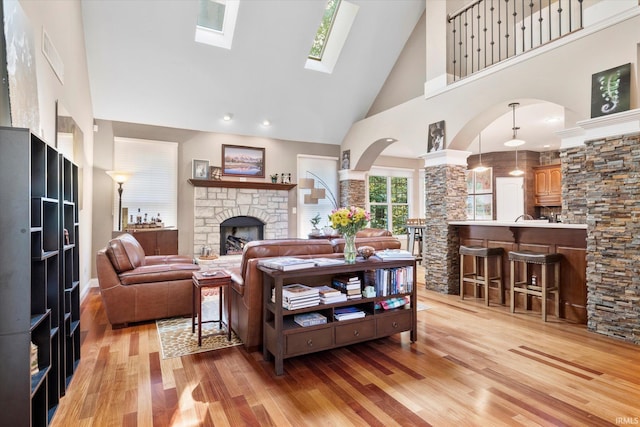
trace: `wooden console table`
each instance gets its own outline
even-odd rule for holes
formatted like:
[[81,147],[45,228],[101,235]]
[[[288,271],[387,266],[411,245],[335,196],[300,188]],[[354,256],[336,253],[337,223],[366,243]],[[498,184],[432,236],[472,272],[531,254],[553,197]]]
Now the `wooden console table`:
[[[412,260],[382,261],[372,257],[366,260],[358,259],[355,264],[344,264],[332,266],[315,267],[290,271],[281,271],[258,266],[263,273],[263,356],[266,361],[275,358],[274,366],[276,375],[282,375],[284,370],[284,359],[379,338],[410,330],[410,340],[414,343],[417,339],[416,261]],[[398,269],[405,268],[407,280],[411,285],[407,292],[346,301],[332,304],[320,304],[316,306],[295,310],[283,309],[283,286],[292,283],[300,283],[310,286],[330,285],[334,276],[347,274],[359,277],[363,288],[365,284],[364,276],[372,271]],[[294,322],[294,315],[318,311],[327,318],[327,324],[303,327]],[[367,314],[364,318],[342,321],[334,320],[334,309],[353,305]],[[409,305],[393,309],[384,310],[378,306],[382,301],[409,296]],[[273,292],[274,301],[270,300]]]

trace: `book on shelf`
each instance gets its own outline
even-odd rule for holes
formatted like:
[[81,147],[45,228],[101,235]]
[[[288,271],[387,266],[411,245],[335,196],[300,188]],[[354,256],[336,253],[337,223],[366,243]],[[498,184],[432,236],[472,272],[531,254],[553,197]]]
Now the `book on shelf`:
[[320,299],[318,298],[314,300],[301,301],[293,302],[283,302],[283,308],[287,309],[288,310],[294,310],[311,307],[316,306],[320,304]]
[[339,307],[334,310],[334,317],[339,321],[354,319],[358,318],[362,318],[366,316],[366,313],[358,308],[353,306],[349,306],[345,307]]
[[327,297],[320,297],[320,303],[323,304],[330,304],[347,301],[347,295],[343,293],[339,293],[337,296]]
[[327,324],[327,318],[323,315],[319,313],[315,312],[311,312],[309,313],[305,313],[294,315],[294,321],[301,326],[305,327],[323,324]]
[[269,268],[284,271],[289,271],[294,270],[314,267],[315,265],[312,259],[306,259],[291,257],[275,257],[273,258],[269,258],[259,261],[259,265]]
[[405,250],[397,249],[384,249],[386,250],[376,251],[375,256],[384,261],[410,260],[415,260],[415,257],[409,252]]
[[310,260],[314,261],[315,265],[318,266],[325,266],[340,265],[344,264],[344,259],[340,258],[330,258],[323,257],[319,258],[313,258]]
[[358,277],[354,279],[345,278],[337,276],[332,279],[332,285],[336,288],[342,291],[357,290],[359,291],[361,287],[361,283]]
[[340,290],[329,286],[324,285],[316,288],[318,291],[321,297],[326,297],[337,296],[341,294]]
[[319,295],[319,292],[317,288],[301,284],[295,283],[297,284],[291,284],[283,286],[282,291],[283,297],[297,297],[306,296],[310,295],[315,296]]

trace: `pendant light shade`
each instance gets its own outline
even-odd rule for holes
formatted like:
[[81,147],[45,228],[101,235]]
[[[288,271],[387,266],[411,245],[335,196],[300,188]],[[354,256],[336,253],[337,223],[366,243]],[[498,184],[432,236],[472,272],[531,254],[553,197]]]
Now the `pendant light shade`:
[[525,141],[517,138],[517,131],[520,128],[516,126],[516,118],[515,109],[521,104],[517,103],[510,103],[508,106],[512,108],[513,114],[513,122],[512,129],[513,133],[512,135],[512,139],[504,143],[505,146],[512,147],[517,147],[525,144]]
[[478,136],[479,146],[479,162],[477,166],[473,169],[473,171],[478,172],[484,172],[488,170],[488,167],[484,166],[482,163],[482,157],[481,138],[481,132]]
[[518,150],[516,146],[516,158],[515,169],[508,173],[512,176],[522,176],[524,173],[524,171],[519,168],[518,163]]

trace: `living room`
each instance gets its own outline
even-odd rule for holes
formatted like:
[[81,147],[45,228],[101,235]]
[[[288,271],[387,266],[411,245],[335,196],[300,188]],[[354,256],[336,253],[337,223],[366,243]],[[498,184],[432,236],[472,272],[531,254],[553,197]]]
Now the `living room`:
[[[256,125],[253,133],[222,131],[222,117],[210,118],[217,123],[215,130],[175,123],[167,111],[161,124],[149,118],[156,99],[131,107],[139,112],[129,119],[115,109],[96,112],[89,62],[95,61],[86,41],[87,12],[95,2],[55,1],[20,1],[34,35],[39,125],[34,131],[46,141],[56,140],[56,112],[71,115],[85,137],[76,162],[81,168],[83,205],[79,213],[80,284],[83,300],[83,356],[80,369],[67,395],[85,403],[63,408],[53,419],[53,425],[88,422],[98,425],[148,424],[153,421],[160,425],[203,425],[214,422],[283,425],[338,423],[362,424],[445,425],[455,422],[475,424],[507,424],[530,421],[545,424],[595,422],[588,416],[593,413],[602,424],[628,423],[639,415],[632,404],[640,381],[632,367],[637,360],[633,345],[588,332],[584,328],[555,324],[541,326],[538,318],[525,316],[515,328],[511,317],[496,309],[472,303],[472,309],[449,296],[420,290],[419,300],[432,308],[418,313],[419,342],[412,344],[405,333],[361,346],[288,361],[286,379],[272,377],[271,367],[258,352],[243,353],[240,349],[195,356],[187,361],[160,360],[154,322],[112,331],[96,290],[95,254],[110,240],[117,223],[117,186],[104,171],[113,170],[114,139],[125,138],[178,143],[175,227],[179,230],[179,254],[193,256],[201,244],[194,239],[195,216],[192,159],[207,159],[211,165],[222,165],[222,145],[265,148],[265,178],[245,180],[268,182],[270,174],[291,173],[294,185],[308,169],[300,169],[300,159],[330,159],[336,162],[335,193],[342,196],[344,184],[364,183],[370,169],[407,171],[413,182],[410,217],[423,217],[425,195],[421,185],[424,175],[428,125],[446,119],[448,149],[475,152],[476,135],[489,123],[505,115],[511,120],[506,104],[514,100],[540,99],[565,107],[564,129],[573,129],[588,117],[591,74],[628,62],[636,76],[638,2],[613,2],[625,19],[560,47],[447,88],[438,84],[440,73],[424,60],[444,44],[426,45],[426,28],[445,25],[443,17],[454,6],[428,0],[412,5],[414,25],[404,31],[375,93],[367,98],[367,108],[356,117],[348,117],[349,125],[328,143],[302,138],[274,137],[279,121],[273,115],[271,130]],[[290,191],[286,237],[303,237],[310,224],[301,218],[304,190]],[[44,27],[64,62],[64,84],[43,53],[41,31]],[[563,373],[550,374],[528,389],[526,371],[538,361]],[[571,394],[571,379],[578,376],[592,395],[572,395],[570,402],[544,394]],[[437,394],[441,386],[454,390],[439,402],[420,397],[407,403],[407,395]],[[525,355],[522,361],[499,374],[505,354]],[[537,353],[535,335],[542,329],[548,335],[543,354]],[[455,324],[475,324],[485,332],[473,338],[474,330],[456,331]],[[132,58],[114,57],[105,59],[125,71]],[[350,168],[342,172],[337,164],[345,150],[350,152]],[[553,353],[547,349],[571,338],[567,352]],[[527,392],[545,407],[539,411],[527,404]],[[366,198],[365,194],[347,191],[347,202]],[[240,108],[221,106],[240,122]],[[480,395],[496,404],[483,413]],[[637,79],[632,79],[633,94],[632,109],[637,107]],[[499,359],[492,359],[491,344],[504,350]],[[103,383],[124,382],[127,386],[105,390]],[[587,46],[597,46],[597,53],[583,59]],[[634,115],[621,127],[633,133]],[[487,364],[467,365],[465,359],[476,357]],[[615,391],[605,396],[600,388],[611,386]],[[389,375],[388,383],[379,382],[373,377]],[[509,381],[509,372],[518,375],[518,384]],[[473,405],[463,408],[469,396],[475,396]],[[607,346],[615,349],[610,360],[605,353]],[[323,366],[324,373],[313,372],[312,365]],[[432,276],[421,270],[420,283]],[[527,337],[515,347],[507,342]],[[608,39],[617,49],[603,48]],[[116,33],[119,28],[105,24],[105,28]],[[501,330],[515,329],[500,339]],[[519,397],[511,399],[506,390],[514,391]],[[502,320],[491,325],[491,315]],[[126,363],[137,364],[129,373]],[[251,103],[251,98],[243,98],[239,103]],[[567,134],[562,138],[565,142],[575,136]],[[356,374],[344,371],[357,366]],[[608,377],[599,387],[591,385]],[[409,382],[418,377],[423,385]],[[388,394],[385,387],[398,387]],[[329,129],[332,124],[314,124]],[[73,385],[90,392],[75,391]],[[618,368],[608,366],[613,359]]]

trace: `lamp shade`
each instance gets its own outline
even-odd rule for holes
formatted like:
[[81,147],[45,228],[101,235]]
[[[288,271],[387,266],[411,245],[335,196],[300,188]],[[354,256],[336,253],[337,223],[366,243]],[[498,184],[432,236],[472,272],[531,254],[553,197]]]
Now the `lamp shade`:
[[126,182],[132,175],[132,173],[124,171],[119,171],[115,170],[117,171],[106,171],[106,172],[116,183],[121,184]]

